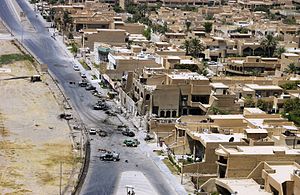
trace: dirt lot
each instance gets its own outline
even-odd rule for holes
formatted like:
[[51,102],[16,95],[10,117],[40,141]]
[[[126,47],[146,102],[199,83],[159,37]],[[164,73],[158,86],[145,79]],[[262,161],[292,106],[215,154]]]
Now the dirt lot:
[[[59,194],[60,184],[60,164],[62,164],[62,191],[66,190],[66,186],[72,186],[67,190],[71,189],[78,172],[79,160],[72,150],[72,142],[70,136],[70,130],[66,121],[59,119],[58,115],[64,112],[60,101],[58,91],[53,82],[47,74],[42,76],[43,82],[39,82],[31,83],[29,78],[22,79],[2,80],[8,78],[33,75],[38,74],[32,63],[28,61],[18,61],[8,64],[0,64],[0,190],[1,194]],[[17,47],[9,41],[0,40],[0,55],[20,53]]]

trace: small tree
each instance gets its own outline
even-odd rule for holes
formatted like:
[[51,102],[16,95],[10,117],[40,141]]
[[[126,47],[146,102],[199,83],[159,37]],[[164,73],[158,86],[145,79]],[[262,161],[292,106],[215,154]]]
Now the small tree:
[[255,103],[253,99],[252,98],[252,97],[247,96],[245,97],[244,106],[247,107],[255,107]]
[[151,28],[149,27],[143,31],[143,35],[145,36],[147,40],[150,40],[151,38]]
[[186,32],[190,32],[190,28],[192,23],[191,22],[190,20],[186,20],[185,23],[186,28]]
[[203,26],[204,26],[205,30],[206,33],[210,33],[212,30],[212,23],[210,22],[205,22]]
[[278,40],[272,35],[267,35],[261,42],[261,44],[263,47],[265,51],[265,55],[269,57],[272,57],[277,46],[278,42]]
[[275,50],[274,55],[275,57],[279,57],[280,58],[282,53],[285,53],[286,51],[286,49],[284,47],[280,46],[281,47],[277,47]]

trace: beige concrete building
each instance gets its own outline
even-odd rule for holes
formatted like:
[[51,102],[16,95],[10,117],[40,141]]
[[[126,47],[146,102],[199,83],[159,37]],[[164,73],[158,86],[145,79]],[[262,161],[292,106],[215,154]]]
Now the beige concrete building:
[[285,146],[247,146],[225,147],[221,145],[215,151],[218,156],[218,161],[216,162],[218,166],[218,176],[221,178],[246,178],[253,170],[257,166],[262,162],[267,161],[278,161],[276,162],[285,161],[290,161],[299,163],[300,159],[300,153],[299,155],[300,150],[296,149],[290,149]]

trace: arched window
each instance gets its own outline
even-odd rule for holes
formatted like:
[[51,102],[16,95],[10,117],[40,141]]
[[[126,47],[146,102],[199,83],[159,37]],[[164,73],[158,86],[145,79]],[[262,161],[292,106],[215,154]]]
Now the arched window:
[[177,112],[176,111],[172,111],[172,117],[176,117]]
[[165,111],[160,111],[160,117],[165,117]]
[[166,111],[166,116],[168,119],[171,115],[171,111]]
[[150,94],[146,94],[146,100],[150,100]]

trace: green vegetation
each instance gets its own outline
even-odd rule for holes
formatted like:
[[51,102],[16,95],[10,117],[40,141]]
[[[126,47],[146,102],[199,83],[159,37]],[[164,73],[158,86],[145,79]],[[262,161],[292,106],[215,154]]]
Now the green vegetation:
[[282,53],[285,53],[286,51],[287,50],[283,47],[282,46],[278,47],[275,49],[274,56],[280,58]]
[[71,53],[76,54],[77,54],[78,50],[78,48],[77,44],[73,42],[73,44],[72,42],[70,46],[71,46],[70,52],[71,50]]
[[79,60],[79,61],[82,65],[84,68],[84,69],[88,70],[92,70],[91,69],[88,65],[84,60]]
[[193,6],[185,5],[186,6],[179,8],[183,11],[188,11],[197,12],[198,10],[198,8]]
[[289,99],[285,101],[283,106],[284,110],[283,116],[294,122],[299,125],[300,125],[300,100],[299,98],[295,98],[293,99]]
[[186,69],[191,71],[192,72],[197,72],[199,71],[199,67],[197,65],[193,64],[175,64],[174,67],[174,69]]
[[212,106],[214,107],[211,108],[211,112],[212,111],[214,115],[226,115],[231,114],[229,112],[221,109],[217,107]]
[[116,3],[113,7],[113,10],[117,13],[122,13],[125,11],[117,4]]
[[212,14],[207,14],[206,18],[204,19],[207,20],[213,20],[214,19],[214,15]]
[[212,25],[214,25],[210,22],[205,22],[203,25],[204,29],[205,27],[205,32],[208,33],[210,33],[212,30]]
[[12,63],[18,61],[22,61],[27,60],[31,62],[34,62],[34,60],[30,55],[26,54],[7,54],[5,55],[1,55],[0,58],[0,65]]
[[295,63],[290,63],[286,69],[285,68],[284,72],[292,74],[298,74],[300,72],[300,68],[295,65]]
[[163,159],[163,161],[165,164],[173,174],[178,174],[179,172],[179,171],[176,166],[173,165],[171,161],[167,158]]
[[289,17],[285,18],[282,22],[285,24],[292,25],[296,25],[297,23],[295,17]]
[[246,107],[255,107],[255,103],[252,97],[247,96],[246,98],[245,96],[244,105]]
[[151,28],[149,27],[143,31],[143,35],[148,39],[146,40],[150,40],[151,38]]
[[277,37],[276,39],[273,35],[267,35],[261,42],[261,44],[263,47],[265,51],[265,55],[268,57],[272,57],[274,53],[278,43]]
[[300,82],[298,81],[294,82],[289,82],[279,86],[285,90],[297,90],[298,88],[298,84],[299,86]]
[[257,103],[257,107],[266,112],[271,111],[273,107],[273,103],[265,101],[266,100],[258,99]]
[[242,34],[247,34],[249,31],[249,29],[244,27],[239,27],[237,28],[237,32],[238,32]]
[[189,40],[185,40],[182,46],[186,51],[186,55],[190,55],[196,58],[198,58],[201,53],[205,50],[205,46],[204,45],[199,39],[195,38]]

